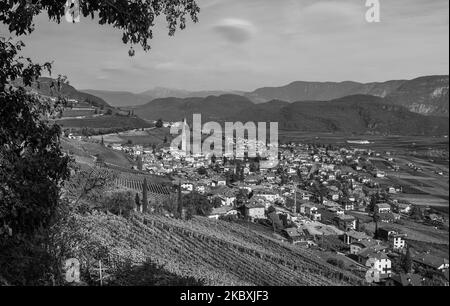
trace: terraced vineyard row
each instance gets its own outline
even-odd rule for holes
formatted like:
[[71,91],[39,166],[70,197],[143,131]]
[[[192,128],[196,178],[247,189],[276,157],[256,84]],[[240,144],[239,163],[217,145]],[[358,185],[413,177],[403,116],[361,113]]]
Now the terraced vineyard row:
[[155,181],[153,176],[138,172],[124,172],[113,169],[108,168],[94,167],[89,166],[85,164],[80,165],[81,170],[88,172],[93,171],[92,176],[101,176],[106,177],[108,176],[114,179],[115,184],[119,186],[137,191],[142,192],[142,188],[144,179],[147,179],[147,188],[150,193],[161,194],[170,194],[171,190],[168,184],[159,182],[158,180]]
[[247,252],[249,250],[254,255],[262,257],[266,260],[272,261],[286,265],[293,269],[300,269],[304,270],[306,265],[308,271],[312,273],[347,281],[351,283],[359,284],[360,280],[352,274],[345,272],[323,261],[317,259],[317,254],[309,250],[282,243],[274,239],[255,231],[249,231],[246,227],[231,223],[213,220],[207,218],[199,217],[192,221],[183,221],[175,219],[171,219],[156,215],[146,215],[146,219],[152,222],[152,220],[159,219],[165,227],[172,226],[184,232],[187,225],[189,230],[202,236],[205,240],[213,239],[220,240],[238,247],[239,251]]
[[[143,187],[143,178],[130,178],[121,176],[116,179],[116,184],[126,188],[141,192]],[[147,184],[147,190],[151,193],[166,194],[170,194],[171,190],[166,186],[160,184],[148,183]]]
[[196,218],[191,221],[183,221],[155,215],[134,216],[131,220],[126,220],[113,216],[102,217],[100,226],[92,227],[98,229],[97,236],[106,241],[114,241],[114,247],[138,251],[138,262],[147,258],[164,265],[167,270],[181,276],[189,276],[204,280],[209,285],[321,285],[359,284],[360,280],[356,277],[318,260],[313,253],[282,244],[261,234],[247,230],[245,227],[220,221],[212,221],[205,218]]

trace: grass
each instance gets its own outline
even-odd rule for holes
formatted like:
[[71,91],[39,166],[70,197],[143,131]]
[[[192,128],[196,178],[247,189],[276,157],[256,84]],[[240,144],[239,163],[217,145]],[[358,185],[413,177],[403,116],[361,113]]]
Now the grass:
[[101,144],[68,139],[64,138],[62,140],[62,146],[63,150],[75,155],[82,157],[87,157],[91,158],[98,154],[103,158],[105,162],[113,164],[122,167],[127,168],[131,168],[135,164],[125,153],[118,151],[113,150],[101,145]]
[[81,119],[67,119],[57,120],[57,123],[64,128],[85,128],[100,129],[121,128],[125,129],[146,128],[152,127],[154,125],[144,120],[137,117],[133,117],[117,116],[111,115],[113,116],[106,116],[92,117]]
[[[158,146],[166,145],[168,146],[172,140],[172,136],[168,128],[146,128],[143,132],[141,129],[135,130],[131,130],[112,134],[108,134],[101,136],[93,136],[93,139],[100,141],[103,136],[104,143],[119,143],[123,144],[129,141],[133,144],[140,145],[149,145],[154,144]],[[165,137],[167,141],[165,145],[164,143]]]
[[[390,223],[386,226],[397,229],[406,234],[408,239],[428,243],[433,243],[440,244],[449,245],[449,232],[444,230],[436,229],[432,226],[430,226],[408,220],[401,220],[402,224]],[[365,228],[373,233],[375,230],[375,222],[365,223]],[[383,227],[383,224],[379,224],[380,227]]]

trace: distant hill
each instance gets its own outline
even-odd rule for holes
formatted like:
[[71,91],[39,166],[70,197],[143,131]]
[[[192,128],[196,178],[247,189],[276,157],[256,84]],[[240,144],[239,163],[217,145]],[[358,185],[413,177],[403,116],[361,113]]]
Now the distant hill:
[[276,99],[283,100],[288,102],[303,101],[326,101],[340,98],[352,95],[370,95],[387,99],[384,102],[407,107],[410,111],[425,115],[438,116],[449,116],[449,75],[441,76],[436,76],[427,76],[418,78],[411,80],[395,80],[378,83],[361,83],[348,81],[339,83],[335,82],[294,82],[285,86],[277,87],[268,87],[260,88],[252,92],[245,93],[245,96],[255,103],[261,103]]
[[206,98],[193,98],[179,99],[175,98],[157,99],[135,109],[135,113],[143,118],[155,120],[159,118],[169,121],[180,121],[185,117],[190,121],[193,113],[202,113],[202,123],[207,120],[224,121],[260,122],[277,121],[282,129],[317,132],[333,132],[362,134],[366,133],[410,135],[423,135],[448,134],[448,122],[447,118],[425,116],[410,111],[405,107],[387,103],[383,98],[367,95],[355,95],[329,101],[305,101],[292,103],[276,100],[254,105],[248,98],[236,95],[223,95],[221,96],[210,96]]
[[115,107],[124,106],[131,106],[144,104],[154,99],[154,97],[143,94],[137,94],[125,91],[109,91],[99,90],[85,89],[87,90],[82,90],[82,92],[94,95],[104,100],[109,104]]
[[[86,102],[91,105],[95,107],[99,107],[112,108],[106,101],[99,97],[91,94],[79,91],[72,86],[66,83],[62,87],[61,92],[66,98],[71,99],[75,99],[81,102]],[[42,77],[30,87],[28,89],[36,92],[42,95],[47,96],[54,96],[54,92],[51,88],[52,78]],[[13,83],[17,85],[22,85],[21,80]]]
[[185,98],[200,97],[202,98],[210,96],[217,96],[229,94],[241,94],[244,92],[230,90],[230,91],[221,90],[199,91],[191,91],[176,89],[161,87],[155,87],[154,89],[145,91],[140,94],[143,95],[149,96],[153,97],[153,99],[173,97],[178,98]]
[[279,121],[282,128],[289,129],[307,131],[335,132],[356,133],[388,134],[409,135],[439,135],[448,134],[449,124],[447,118],[439,117],[426,116],[412,112],[404,107],[396,105],[386,104],[384,99],[367,95],[356,95],[325,102],[297,102],[281,109],[279,116]]
[[161,118],[167,121],[181,121],[184,117],[191,118],[193,113],[201,113],[204,118],[208,118],[208,120],[215,120],[220,121],[229,118],[233,118],[235,114],[241,110],[254,106],[254,104],[248,99],[242,96],[229,94],[230,95],[214,96],[209,96],[205,98],[170,98],[156,99],[144,105],[135,108],[135,114],[145,119],[154,120]]
[[449,75],[443,76],[431,76],[421,77],[404,83],[398,88],[387,96],[385,99],[391,103],[401,105],[406,107],[411,111],[426,115],[449,116]]
[[277,87],[266,87],[257,89],[254,91],[244,95],[256,103],[261,103],[276,99],[283,100],[288,102],[303,101],[325,101],[340,98],[346,96],[358,94],[370,95],[384,97],[394,91],[406,81],[402,80],[396,80],[379,83],[369,83],[365,84],[361,83],[348,81],[344,82],[307,82],[299,81],[291,83],[285,86]]
[[[264,103],[276,100],[292,103],[298,101],[328,101],[354,95],[368,95],[385,98],[385,103],[406,106],[410,111],[425,115],[436,116],[449,116],[449,99],[448,95],[449,81],[449,76],[426,76],[411,80],[394,80],[383,82],[362,83],[349,81],[341,82],[313,82],[297,81],[281,87],[263,87],[252,92],[230,91],[191,91],[159,87],[140,93],[92,90],[84,90],[84,92],[99,97],[111,105],[116,106],[139,108],[150,101],[158,100],[153,106],[159,105],[159,111],[163,116],[172,105],[168,105],[166,109],[162,103],[166,102],[172,104],[174,98],[178,99],[195,98],[208,98],[212,96],[235,95],[244,96],[248,100],[256,104]],[[181,112],[177,112],[173,116],[179,116]]]
[[218,96],[226,94],[240,94],[243,92],[233,91],[191,91],[159,87],[139,93],[135,93],[124,91],[111,91],[87,89],[81,91],[101,98],[111,105],[117,107],[122,107],[139,106],[147,103],[155,99],[172,98],[189,98],[198,97],[202,98],[210,96]]

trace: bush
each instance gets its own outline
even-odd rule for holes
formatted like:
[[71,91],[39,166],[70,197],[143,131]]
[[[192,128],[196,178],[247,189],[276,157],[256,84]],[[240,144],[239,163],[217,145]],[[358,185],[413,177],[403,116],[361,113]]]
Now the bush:
[[162,128],[163,127],[163,123],[162,119],[158,119],[155,125],[157,128]]
[[126,192],[120,191],[119,192],[115,192],[109,195],[107,195],[103,201],[103,209],[116,215],[125,216],[123,217],[128,217],[135,207],[135,200],[132,193],[129,191]]
[[328,263],[332,265],[336,266],[342,269],[346,268],[345,267],[345,264],[343,260],[338,260],[334,258],[331,258],[327,260],[327,264]]

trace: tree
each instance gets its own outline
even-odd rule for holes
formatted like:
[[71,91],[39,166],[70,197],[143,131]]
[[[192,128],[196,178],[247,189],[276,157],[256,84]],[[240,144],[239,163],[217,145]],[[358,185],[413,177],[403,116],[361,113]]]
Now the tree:
[[316,195],[317,196],[320,203],[323,203],[324,198],[325,198],[328,193],[328,189],[324,186],[319,183],[320,182],[314,181],[313,186],[313,190]]
[[[47,238],[52,224],[58,221],[56,217],[62,183],[69,177],[69,158],[61,153],[60,140],[61,130],[59,126],[49,122],[47,118],[58,113],[58,108],[65,102],[58,93],[65,80],[59,77],[51,86],[58,96],[57,103],[26,93],[25,86],[35,85],[39,88],[39,78],[44,70],[51,72],[51,63],[34,64],[31,59],[18,56],[24,46],[23,42],[0,37],[0,126],[0,224],[7,229],[7,235],[0,234],[0,262],[2,276],[12,284],[42,284],[44,275],[55,275],[60,269],[60,263],[55,261],[55,269],[51,270],[48,260],[52,255],[46,250],[49,243]],[[177,28],[184,29],[186,25],[186,14],[196,23],[199,8],[194,0],[166,0],[144,1],[113,0],[109,1],[85,0],[79,3],[82,16],[97,16],[100,25],[108,24],[123,31],[122,40],[124,44],[139,44],[146,51],[150,50],[149,40],[154,36],[152,31],[156,16],[165,15],[169,30],[169,35],[173,36]],[[50,20],[60,23],[65,13],[65,0],[9,0],[0,2],[0,22],[4,24],[11,34],[18,36],[30,34],[34,29],[34,17],[42,13],[47,14]],[[108,109],[107,113],[112,114],[112,110]],[[4,257],[8,261],[4,266]]]
[[138,193],[136,193],[135,198],[136,210],[139,211],[140,211],[141,201],[140,203],[140,198]]
[[253,161],[250,163],[249,170],[251,172],[257,172],[259,170],[258,167],[258,163],[257,163]]
[[237,195],[236,196],[236,205],[239,207],[246,204],[248,201],[249,197],[248,190],[244,189],[240,189]]
[[203,167],[199,167],[197,170],[197,172],[198,174],[203,176],[207,174],[207,172],[206,168],[202,166]]
[[155,127],[160,128],[164,127],[163,126],[163,122],[162,119],[158,119],[155,125]]
[[144,178],[142,186],[142,212],[145,213],[147,212],[148,208],[148,191],[147,189],[148,187],[146,178]]
[[215,197],[214,199],[213,197],[212,204],[213,208],[218,208],[222,206],[222,201],[219,197]]
[[143,156],[139,155],[137,157],[137,166],[138,170],[142,171],[143,169],[143,164],[142,157]]
[[410,247],[408,245],[406,252],[406,253],[403,259],[402,264],[403,268],[407,274],[408,273],[411,272],[413,263],[411,253]]
[[207,216],[212,212],[213,206],[206,197],[196,192],[192,192],[182,197],[182,205],[186,212],[186,216],[189,220],[193,215]]
[[284,185],[288,183],[288,178],[285,172],[284,171],[281,175],[281,185]]
[[[117,0],[113,1],[83,0],[85,1],[79,1],[81,16],[86,17],[90,16],[93,20],[95,15],[99,16],[98,23],[102,25],[107,24],[119,29],[123,31],[122,40],[124,44],[140,44],[145,51],[150,50],[149,40],[153,38],[153,33],[152,29],[155,25],[155,17],[164,14],[168,25],[170,37],[174,35],[177,28],[182,29],[186,28],[186,15],[190,15],[193,22],[197,22],[200,9],[194,0],[172,0],[138,1]],[[34,30],[34,25],[33,18],[41,13],[47,13],[50,20],[60,23],[65,13],[65,1],[45,0],[38,0],[31,2],[26,2],[22,0],[11,0],[0,6],[0,21],[6,25],[11,33],[18,35],[29,34]]]
[[114,214],[121,216],[128,217],[135,206],[131,191],[125,192],[119,191],[111,194],[107,196],[104,200],[104,209]]
[[77,171],[71,178],[71,183],[66,188],[66,197],[70,199],[70,202],[73,207],[77,208],[78,204],[86,200],[94,202],[98,201],[107,188],[112,186],[114,182],[117,177],[114,173],[110,172],[100,172],[95,169],[88,170],[90,171],[83,170]]
[[[64,156],[59,144],[62,131],[59,126],[47,120],[48,115],[55,114],[63,103],[63,99],[58,99],[56,103],[28,94],[22,86],[10,86],[9,82],[18,81],[23,85],[30,86],[43,70],[50,70],[51,64],[38,65],[19,57],[18,53],[24,45],[0,37],[0,118],[0,197],[0,224],[7,229],[7,235],[0,234],[0,266],[2,266],[2,276],[14,284],[35,284],[36,278],[50,268],[43,256],[50,260],[46,250],[48,230],[55,221],[55,213],[59,202],[61,185],[69,176],[69,157]],[[1,3],[0,12],[5,5]]]

